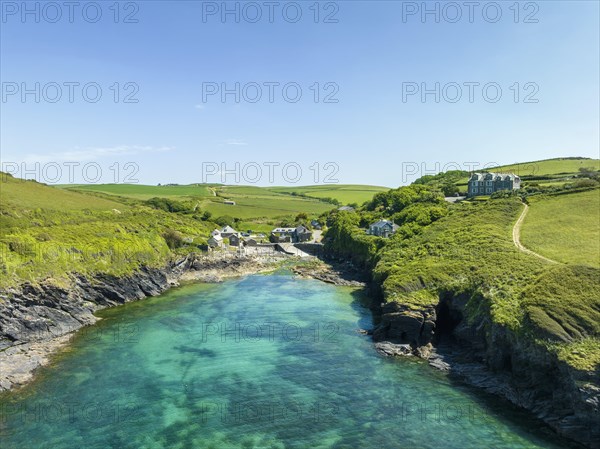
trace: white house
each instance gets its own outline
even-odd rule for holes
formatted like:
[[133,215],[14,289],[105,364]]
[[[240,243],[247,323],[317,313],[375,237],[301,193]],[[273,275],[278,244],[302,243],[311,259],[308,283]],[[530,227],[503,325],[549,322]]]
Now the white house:
[[223,227],[221,231],[220,230],[222,238],[227,238],[231,236],[231,235],[238,234],[238,231],[237,231],[230,226],[227,226]]
[[208,240],[208,244],[211,248],[222,247],[223,245],[223,237],[219,234],[220,235],[215,235],[211,236]]
[[395,233],[399,227],[399,226],[388,220],[379,220],[369,226],[367,233],[371,235],[382,237],[386,238]]

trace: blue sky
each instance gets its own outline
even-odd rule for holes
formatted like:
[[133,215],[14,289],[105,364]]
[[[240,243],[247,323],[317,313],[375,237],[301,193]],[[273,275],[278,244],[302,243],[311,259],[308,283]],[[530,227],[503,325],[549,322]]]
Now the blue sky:
[[[21,16],[21,2],[2,2],[1,59],[2,98],[0,143],[4,168],[45,182],[68,182],[68,164],[72,165],[73,182],[89,181],[159,183],[234,182],[237,169],[240,183],[272,184],[334,182],[399,186],[418,176],[451,166],[473,167],[566,156],[599,157],[599,2],[538,2],[498,2],[502,16],[495,23],[496,6],[482,1],[470,21],[468,6],[457,1],[462,18],[452,23],[457,11],[443,2],[427,2],[427,9],[439,8],[439,23],[433,13],[421,18],[422,2],[360,1],[320,2],[317,24],[314,2],[275,2],[272,24],[267,2],[239,3],[239,23],[232,14],[221,17],[222,2],[178,1],[120,2],[116,24],[114,2],[98,2],[103,17],[92,24],[96,10],[78,2],[70,24],[68,8],[58,2],[62,17],[53,24],[57,9],[44,2],[27,4],[40,13]],[[208,83],[233,89],[240,84],[240,102],[231,95],[202,95]],[[434,93],[407,95],[409,88],[434,90],[439,82],[439,103]],[[33,93],[21,98],[22,87],[35,91],[39,82],[39,103]],[[256,91],[254,82],[262,88],[262,100],[252,103]],[[292,103],[295,85],[303,89],[299,101]],[[251,23],[257,4],[263,15],[257,23]],[[277,83],[271,103],[266,83]],[[103,89],[100,99],[92,104],[96,85]],[[56,91],[54,82],[61,87],[62,97],[52,104]],[[65,83],[75,83],[71,103]],[[93,83],[86,101],[81,86]],[[134,93],[137,103],[124,102],[125,95]],[[472,103],[465,83],[474,83]],[[334,89],[336,102],[323,101]],[[286,98],[281,87],[289,82],[291,87]],[[91,171],[83,174],[83,164],[93,164]],[[462,89],[462,97],[456,101],[456,85]],[[127,14],[138,23],[123,23]],[[323,23],[327,14],[338,23]],[[298,9],[303,16],[292,24]],[[497,86],[503,91],[494,103]],[[267,163],[274,167],[271,181]]]

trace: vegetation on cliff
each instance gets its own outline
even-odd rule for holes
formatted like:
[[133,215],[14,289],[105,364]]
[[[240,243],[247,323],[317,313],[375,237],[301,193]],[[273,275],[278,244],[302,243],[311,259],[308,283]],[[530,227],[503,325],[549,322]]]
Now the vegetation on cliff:
[[34,281],[51,278],[58,282],[65,279],[68,273],[90,274],[101,273],[120,275],[129,274],[141,266],[161,266],[175,254],[198,250],[198,246],[205,244],[208,234],[216,225],[203,220],[202,215],[171,213],[137,202],[122,202],[93,195],[67,191],[37,183],[14,178],[0,173],[0,287],[7,287],[26,281]]
[[[599,228],[598,213],[600,198],[598,189],[553,196],[536,196],[531,210],[535,211],[530,226],[535,231],[525,235],[545,254],[562,254],[561,260],[573,264],[553,264],[518,250],[512,240],[512,229],[524,207],[518,195],[502,195],[489,201],[466,201],[451,205],[440,200],[445,184],[456,181],[458,172],[419,180],[418,184],[378,194],[355,213],[332,213],[328,219],[327,246],[339,255],[357,257],[371,267],[374,280],[381,285],[385,302],[394,302],[409,310],[435,309],[442,297],[459,296],[468,298],[465,311],[468,322],[484,322],[505,328],[517,338],[545,347],[575,368],[591,371],[600,365],[600,281],[598,237]],[[388,217],[401,227],[389,240],[367,235],[365,229],[371,221]]]

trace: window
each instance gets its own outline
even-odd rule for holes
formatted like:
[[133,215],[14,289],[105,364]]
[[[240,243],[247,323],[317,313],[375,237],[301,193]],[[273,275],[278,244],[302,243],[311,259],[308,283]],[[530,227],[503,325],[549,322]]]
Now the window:
[[478,189],[475,187],[474,189],[473,187],[473,191],[472,189],[473,193],[478,193]]

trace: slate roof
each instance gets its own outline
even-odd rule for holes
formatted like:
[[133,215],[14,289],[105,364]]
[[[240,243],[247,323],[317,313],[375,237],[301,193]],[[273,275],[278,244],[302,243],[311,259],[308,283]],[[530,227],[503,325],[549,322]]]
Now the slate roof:
[[485,172],[483,173],[473,173],[469,180],[472,181],[495,180],[519,180],[519,177],[512,173],[499,173]]

